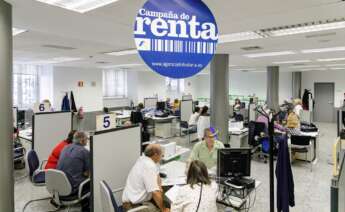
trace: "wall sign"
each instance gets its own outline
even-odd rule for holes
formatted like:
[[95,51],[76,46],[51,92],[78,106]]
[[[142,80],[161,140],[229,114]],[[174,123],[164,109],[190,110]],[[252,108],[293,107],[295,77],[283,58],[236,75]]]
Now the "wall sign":
[[96,117],[96,130],[98,131],[107,130],[111,129],[116,128],[116,114],[106,114],[104,115],[100,115]]
[[139,11],[136,18],[134,36],[137,49],[141,57],[149,67],[161,75],[172,78],[186,78],[195,75],[207,66],[215,53],[218,40],[218,28],[214,16],[207,6],[200,0],[148,0]]

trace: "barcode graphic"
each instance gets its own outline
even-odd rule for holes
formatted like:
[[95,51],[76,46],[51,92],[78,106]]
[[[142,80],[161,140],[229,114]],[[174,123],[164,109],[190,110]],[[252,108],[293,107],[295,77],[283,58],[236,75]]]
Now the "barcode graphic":
[[182,53],[203,54],[214,54],[216,49],[216,47],[215,43],[211,42],[200,42],[186,41],[168,40],[156,39],[152,39],[150,40],[151,46],[151,51],[165,52],[178,53]]

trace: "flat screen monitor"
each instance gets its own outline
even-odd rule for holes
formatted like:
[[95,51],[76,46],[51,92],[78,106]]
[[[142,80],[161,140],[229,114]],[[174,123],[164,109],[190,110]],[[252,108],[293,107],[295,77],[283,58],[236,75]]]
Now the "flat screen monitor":
[[20,126],[21,125],[25,124],[25,110],[18,110],[17,118],[17,122]]
[[226,148],[218,150],[218,156],[217,167],[218,177],[225,178],[229,178],[233,177],[234,178],[246,176],[250,176],[251,172],[251,149],[249,148]]
[[157,102],[157,104],[156,109],[160,111],[164,111],[166,107],[166,102]]

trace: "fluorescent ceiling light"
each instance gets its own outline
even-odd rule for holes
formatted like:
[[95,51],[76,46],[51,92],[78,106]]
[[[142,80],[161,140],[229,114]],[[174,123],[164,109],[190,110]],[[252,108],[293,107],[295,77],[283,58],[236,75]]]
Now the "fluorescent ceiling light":
[[335,68],[329,68],[332,70],[345,70],[345,67],[337,67]]
[[135,49],[128,49],[130,50],[126,50],[113,52],[103,53],[105,54],[115,56],[120,56],[129,55],[136,54],[139,52]]
[[301,50],[302,53],[316,53],[331,52],[341,51],[345,51],[345,46],[340,46],[342,47],[337,47],[325,48],[315,49],[311,49]]
[[280,52],[270,52],[260,53],[248,54],[242,55],[249,58],[269,57],[276,56],[289,55],[296,54],[296,52],[290,51],[282,51]]
[[26,32],[27,30],[24,29],[12,28],[12,35],[15,36],[22,33]]
[[70,62],[82,60],[82,58],[65,57],[58,57],[54,58],[45,60],[32,60],[20,61],[16,61],[16,63],[25,64],[38,64],[36,65],[43,64],[53,64],[66,62]]
[[236,67],[238,65],[230,64],[229,67]]
[[127,68],[132,67],[143,66],[143,64],[121,64],[119,65],[104,66],[100,67],[102,68],[106,68],[104,69],[113,68]]
[[51,5],[63,8],[69,10],[81,13],[84,13],[95,9],[112,3],[117,1],[119,0],[37,0],[37,1]]
[[229,34],[221,35],[220,34],[218,43],[226,43],[240,41],[248,40],[257,39],[263,38],[263,36],[257,33],[252,31],[247,31],[249,32],[242,32]]
[[345,60],[345,58],[326,58],[324,59],[317,59],[318,62],[327,62],[340,61]]
[[325,66],[330,67],[334,67],[341,66],[345,66],[345,64],[329,64]]
[[308,63],[313,61],[309,60],[296,60],[294,61],[287,61],[273,62],[273,64],[291,64],[304,63]]
[[301,65],[297,66],[292,66],[289,68],[318,68],[322,66],[319,65]]
[[310,68],[306,69],[301,69],[301,71],[324,71],[328,69],[325,68]]
[[345,21],[337,21],[339,22],[327,23],[314,25],[295,27],[290,27],[285,29],[281,29],[273,30],[275,29],[268,30],[264,30],[264,32],[271,36],[282,36],[298,34],[304,33],[315,32],[321,31],[338,29],[345,28]]
[[235,69],[230,69],[233,71],[254,71],[257,69],[253,68],[239,68]]

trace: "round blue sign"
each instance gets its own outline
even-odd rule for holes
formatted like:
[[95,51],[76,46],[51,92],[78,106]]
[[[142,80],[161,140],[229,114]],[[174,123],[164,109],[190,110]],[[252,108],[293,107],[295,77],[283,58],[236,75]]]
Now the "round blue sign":
[[218,28],[214,16],[207,6],[200,0],[148,0],[139,11],[136,18],[134,36],[137,49],[141,57],[149,67],[161,75],[172,78],[185,78],[193,76],[205,68],[209,63],[215,53],[218,40]]

